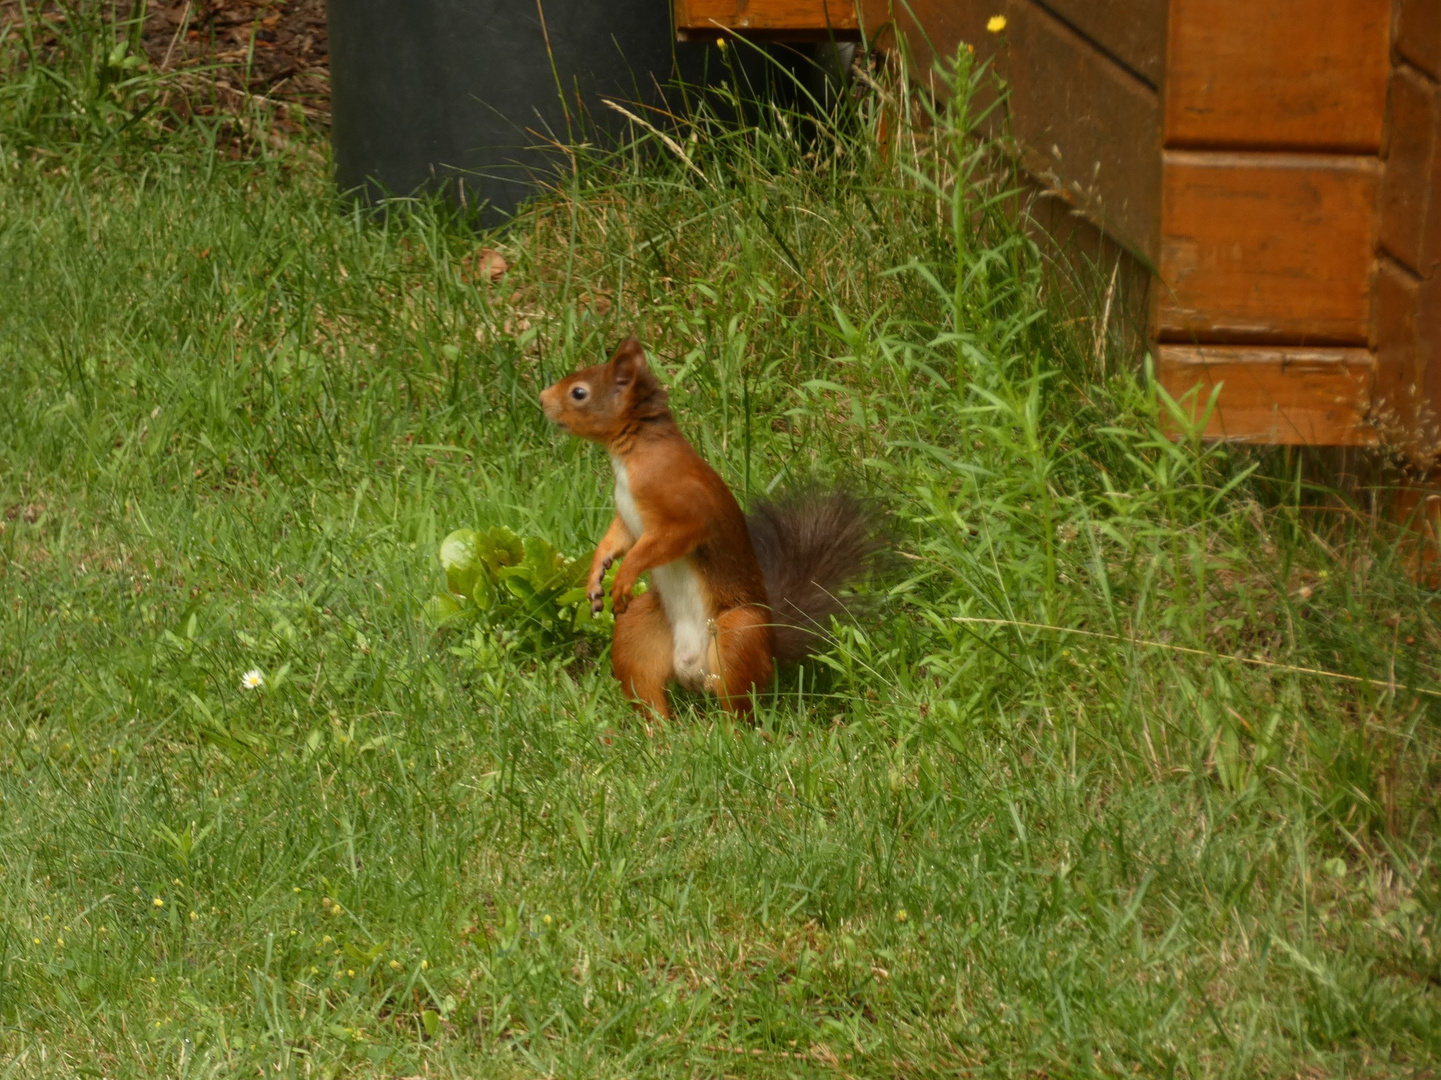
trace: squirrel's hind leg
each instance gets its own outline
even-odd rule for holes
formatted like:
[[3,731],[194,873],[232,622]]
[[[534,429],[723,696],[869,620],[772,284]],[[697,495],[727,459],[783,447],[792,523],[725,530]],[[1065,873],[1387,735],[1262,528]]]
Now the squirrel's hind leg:
[[674,675],[674,646],[671,628],[656,592],[648,592],[635,598],[624,613],[616,617],[612,653],[613,670],[628,698],[642,711],[648,709],[665,719],[671,718],[665,689]]
[[720,697],[724,707],[733,714],[749,716],[753,707],[753,695],[770,683],[773,672],[773,634],[771,628],[772,614],[768,609],[755,605],[732,608],[716,617],[711,641],[707,649],[707,671],[706,688]]

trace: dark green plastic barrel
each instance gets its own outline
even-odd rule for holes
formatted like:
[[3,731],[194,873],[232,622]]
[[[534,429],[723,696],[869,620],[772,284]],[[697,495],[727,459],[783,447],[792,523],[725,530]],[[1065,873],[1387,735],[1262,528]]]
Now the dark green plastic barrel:
[[602,103],[602,98],[655,102],[673,77],[701,78],[706,46],[675,43],[668,0],[337,0],[329,0],[329,28],[334,151],[338,186],[370,200],[438,189],[483,209],[487,223],[499,222],[566,164],[564,155],[544,145],[547,138],[563,143],[620,127],[625,120]]

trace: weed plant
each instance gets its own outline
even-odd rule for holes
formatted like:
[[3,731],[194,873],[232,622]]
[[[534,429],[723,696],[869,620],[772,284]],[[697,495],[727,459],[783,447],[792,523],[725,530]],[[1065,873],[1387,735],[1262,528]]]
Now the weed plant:
[[[1307,511],[1323,499],[1277,459],[1188,438],[1081,278],[1066,285],[1009,208],[1016,197],[967,109],[978,76],[962,60],[952,103],[923,125],[878,90],[850,102],[835,124],[761,106],[739,125],[734,101],[662,136],[641,126],[618,154],[577,153],[574,173],[498,234],[479,237],[440,203],[395,204],[379,218],[337,200],[308,146],[229,161],[201,123],[55,131],[9,96],[0,130],[0,581],[0,1056],[6,1076],[774,1076],[1385,1075],[1433,1071],[1441,1045],[1437,911],[1437,601],[1406,574],[1404,543],[1357,513]],[[601,655],[564,640],[521,652],[503,631],[434,632],[422,609],[445,582],[435,553],[453,528],[507,529],[583,559],[611,515],[604,455],[547,427],[535,393],[633,331],[650,346],[683,427],[744,500],[799,482],[843,483],[888,505],[899,567],[876,604],[815,663],[786,677],[741,728],[696,697],[669,724],[647,723],[627,709]]]
[[127,133],[157,105],[163,95],[164,79],[148,68],[139,42],[145,4],[96,3],[91,0],[19,0],[0,11],[0,69],[5,77],[0,86],[0,128],[10,154],[22,149],[31,154],[53,152],[58,144],[73,150],[82,144],[101,151]]

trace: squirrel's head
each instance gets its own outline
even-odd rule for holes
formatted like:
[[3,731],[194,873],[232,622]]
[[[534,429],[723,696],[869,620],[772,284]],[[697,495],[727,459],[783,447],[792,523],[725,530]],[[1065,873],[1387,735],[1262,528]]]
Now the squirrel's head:
[[575,435],[604,444],[621,435],[631,423],[664,416],[668,413],[666,392],[647,365],[644,350],[633,336],[620,344],[608,362],[586,368],[554,384],[540,393],[540,401],[547,417]]

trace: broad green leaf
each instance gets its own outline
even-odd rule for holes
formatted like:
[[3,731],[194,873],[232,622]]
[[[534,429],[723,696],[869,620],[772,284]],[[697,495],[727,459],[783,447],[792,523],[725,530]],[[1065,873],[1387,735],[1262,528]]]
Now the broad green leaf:
[[433,596],[425,605],[423,611],[425,620],[432,626],[437,627],[462,614],[464,609],[454,596],[446,594]]
[[451,593],[465,597],[470,597],[477,577],[484,571],[478,545],[478,536],[473,530],[462,529],[451,532],[442,542],[439,554],[440,562],[446,573],[447,587]]
[[524,548],[522,540],[510,530],[502,526],[490,528],[479,548],[486,564],[494,571],[519,564],[524,559]]

